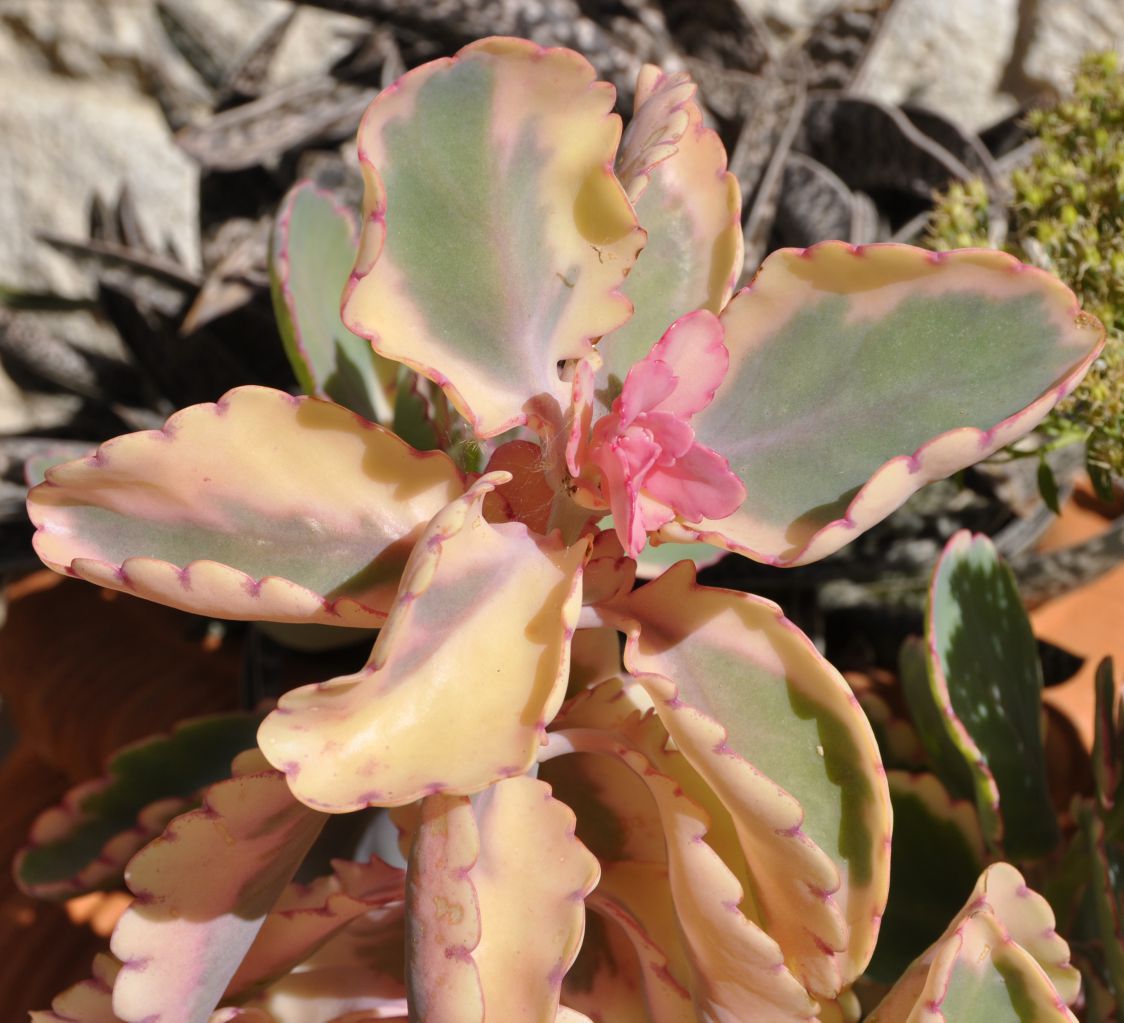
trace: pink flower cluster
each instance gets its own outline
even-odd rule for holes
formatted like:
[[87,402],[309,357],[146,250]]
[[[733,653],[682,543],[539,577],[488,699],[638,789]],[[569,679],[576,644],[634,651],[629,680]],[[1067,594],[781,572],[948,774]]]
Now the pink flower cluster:
[[636,557],[646,544],[648,534],[677,518],[696,524],[704,518],[722,518],[733,513],[746,497],[745,489],[723,456],[697,442],[689,419],[709,405],[728,368],[729,356],[721,323],[713,314],[702,309],[676,320],[645,358],[632,367],[610,411],[594,425],[584,460],[600,469],[600,493],[609,505],[621,543],[629,556]]

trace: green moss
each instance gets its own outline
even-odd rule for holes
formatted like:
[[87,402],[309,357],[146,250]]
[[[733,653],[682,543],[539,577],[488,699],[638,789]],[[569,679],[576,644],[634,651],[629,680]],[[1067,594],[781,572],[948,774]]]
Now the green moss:
[[[1076,391],[1058,406],[1040,428],[1049,439],[1084,438],[1095,483],[1124,476],[1124,74],[1114,52],[1086,56],[1078,71],[1071,96],[1050,108],[1033,111],[1026,124],[1041,143],[1026,166],[1012,173],[1006,249],[1024,261],[1049,268],[1077,293],[1084,308],[1102,320],[1109,332],[1104,353]],[[988,244],[990,196],[982,180],[955,184],[938,198],[927,241],[931,247],[941,249]]]

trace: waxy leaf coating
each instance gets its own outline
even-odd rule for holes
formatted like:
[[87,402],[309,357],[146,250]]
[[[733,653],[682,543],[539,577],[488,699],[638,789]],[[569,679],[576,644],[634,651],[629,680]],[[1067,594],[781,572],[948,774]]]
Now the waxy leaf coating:
[[229,392],[218,403],[194,406],[175,414],[162,430],[132,434],[104,443],[92,457],[53,468],[28,497],[37,553],[51,569],[189,611],[222,617],[364,626],[378,625],[385,617],[410,550],[427,522],[465,487],[450,458],[439,452],[419,454],[391,433],[334,404],[259,387],[242,387]]
[[448,58],[412,70],[373,102],[359,129],[359,154],[366,187],[359,257],[343,306],[344,322],[388,358],[401,361],[440,385],[479,435],[488,438],[527,421],[537,403],[564,407],[570,387],[559,378],[557,364],[591,352],[592,341],[625,322],[632,308],[619,289],[645,238],[611,166],[621,132],[612,86],[596,82],[593,67],[573,51],[541,48],[522,39],[482,39]]
[[259,731],[259,745],[273,764],[286,772],[294,794],[310,805],[333,812],[409,803],[432,793],[466,794],[480,791],[500,778],[525,772],[533,762],[545,728],[562,702],[567,674],[569,643],[580,607],[580,577],[588,543],[565,547],[559,539],[535,537],[520,523],[487,524],[479,506],[496,483],[506,481],[507,473],[488,475],[434,518],[410,558],[391,616],[377,639],[368,665],[358,673],[287,693]]
[[692,420],[698,442],[726,457],[749,493],[743,506],[731,516],[691,526],[668,524],[660,534],[671,540],[698,538],[770,563],[796,566],[828,555],[891,512],[922,486],[983,459],[1031,430],[1058,400],[1074,388],[1103,344],[1104,327],[1080,310],[1072,292],[1055,279],[998,251],[978,250],[938,253],[894,244],[857,247],[827,241],[806,250],[781,250],[767,257],[752,284],[735,295],[721,315],[731,367],[712,404]]

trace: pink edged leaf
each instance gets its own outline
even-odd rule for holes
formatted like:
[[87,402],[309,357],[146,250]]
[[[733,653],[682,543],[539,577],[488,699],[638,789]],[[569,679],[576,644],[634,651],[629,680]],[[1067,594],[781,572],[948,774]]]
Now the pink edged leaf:
[[1038,1023],[1042,1021],[1075,1022],[1066,1005],[1074,1002],[1080,990],[1080,975],[1070,963],[1068,944],[1056,933],[1054,916],[1046,900],[1028,888],[1021,874],[1007,863],[995,863],[983,872],[965,906],[949,925],[943,936],[918,958],[868,1018],[868,1023],[938,1023],[961,1019],[969,1023]]
[[113,1011],[112,996],[114,983],[121,967],[117,960],[106,954],[100,954],[94,958],[91,978],[74,985],[53,999],[51,1011],[31,1011],[30,1018],[31,1023],[123,1023]]
[[598,863],[574,836],[574,813],[551,796],[549,786],[526,776],[502,780],[477,797],[474,805],[462,797],[427,797],[408,873],[408,981],[412,1011],[428,1023],[483,1023],[485,1018],[553,1022],[563,978],[577,954],[584,927],[583,901],[597,881]]
[[469,875],[479,856],[480,843],[471,803],[467,797],[434,795],[426,798],[421,805],[421,817],[410,855],[407,879],[407,913],[406,917],[407,979],[411,1008],[416,1018],[435,1023],[484,1023],[484,989],[472,953],[481,940],[482,926],[479,901]]
[[268,1013],[268,1019],[280,1023],[321,1023],[340,1020],[361,1023],[376,1020],[392,1023],[406,1020],[406,990],[404,980],[405,922],[400,903],[396,909],[388,906],[386,910],[357,917],[305,960],[275,981],[245,1005],[253,1011]]
[[137,897],[117,925],[110,945],[122,965],[114,987],[113,1008],[125,1023],[205,1023],[269,913],[327,820],[293,799],[283,775],[269,767],[256,749],[236,758],[232,777],[209,788],[201,808],[173,820],[164,834],[135,856],[126,872],[126,882]]
[[404,897],[404,872],[373,857],[368,863],[336,862],[336,874],[318,879],[309,885],[291,884],[277,901],[227,988],[224,998],[244,999],[247,992],[280,976],[303,961],[357,918],[367,916],[389,921],[401,917]]
[[463,479],[451,460],[440,452],[419,454],[392,434],[331,403],[252,386],[233,389],[216,404],[196,405],[174,415],[162,430],[132,434],[104,443],[93,457],[54,468],[28,498],[38,555],[54,570],[189,611],[228,618],[370,626],[383,621],[412,545],[434,514],[464,491]]
[[[781,948],[755,921],[754,895],[742,885],[747,872],[724,809],[713,820],[693,797],[703,785],[682,757],[667,750],[668,733],[655,715],[641,710],[644,694],[638,685],[625,688],[611,680],[570,700],[556,723],[563,729],[551,734],[550,759],[540,767],[544,775],[558,782],[564,799],[578,795],[579,835],[605,862],[602,882],[590,903],[605,912],[604,898],[613,901],[618,924],[626,913],[645,937],[636,952],[649,967],[656,953],[667,969],[645,977],[645,987],[675,1020],[679,1004],[674,987],[690,990],[697,1019],[805,1021],[815,1016],[815,1003],[785,965]],[[588,961],[574,983],[592,980]],[[635,774],[631,783],[620,773],[621,764]],[[648,790],[648,799],[636,794],[637,780]]]
[[740,221],[740,195],[736,178],[726,170],[726,153],[716,133],[705,127],[700,109],[693,99],[694,86],[683,73],[666,74],[648,65],[640,74],[633,118],[626,130],[617,169],[649,238],[622,290],[636,308],[629,322],[604,337],[597,347],[605,363],[598,376],[598,388],[618,389],[632,365],[640,361],[673,321],[700,308],[718,314],[728,300],[742,267],[743,239]]
[[524,40],[492,38],[469,45],[455,56],[415,68],[377,98],[365,116],[359,132],[359,155],[365,181],[364,219],[357,264],[344,300],[343,321],[384,356],[404,363],[439,384],[479,436],[490,437],[527,422],[530,407],[541,402],[566,407],[569,387],[558,377],[557,364],[591,352],[592,341],[626,321],[632,309],[619,290],[645,237],[611,165],[621,133],[611,86],[596,82],[593,67],[574,51],[542,48]]
[[105,777],[82,783],[67,793],[62,803],[43,812],[32,825],[28,845],[18,853],[15,868],[16,881],[23,890],[39,898],[71,897],[119,880],[129,858],[164,829],[168,822],[198,796],[200,790],[228,776],[231,759],[255,744],[255,732],[261,717],[248,714],[230,714],[180,723],[170,735],[157,736],[135,743],[117,752],[107,764]]
[[1100,349],[1105,332],[1094,317],[1081,313],[1073,293],[1051,276],[994,250],[973,250],[939,253],[893,244],[858,247],[827,241],[806,250],[781,250],[768,256],[751,285],[737,294],[722,313],[731,368],[713,403],[692,420],[698,442],[726,457],[749,494],[741,508],[727,518],[664,527],[661,536],[673,540],[701,539],[769,563],[795,566],[825,557],[890,513],[923,485],[979,461],[1029,432],[1058,400],[1074,388]]
[[286,772],[294,794],[310,805],[336,812],[409,803],[431,793],[469,794],[481,790],[501,778],[525,772],[534,761],[545,729],[564,698],[571,638],[580,607],[580,578],[588,544],[583,541],[567,549],[558,537],[537,537],[519,523],[487,524],[480,506],[493,487],[508,478],[505,472],[485,476],[435,517],[411,554],[394,607],[365,668],[355,674],[287,693],[261,727],[258,740],[269,761]]
[[1058,844],[1059,834],[1049,795],[1042,730],[1042,673],[1037,644],[1013,575],[988,537],[961,529],[948,541],[932,577],[926,611],[926,671],[903,675],[903,693],[936,765],[955,760],[956,772],[947,779],[952,786],[968,775],[969,787],[957,794],[974,796],[985,836],[992,848],[1002,847],[1015,860],[1044,856]]
[[845,681],[771,602],[744,594],[697,585],[692,564],[684,561],[603,613],[628,633],[624,663],[648,691],[677,749],[710,787],[732,817],[751,876],[763,926],[785,951],[786,961],[814,995],[830,999],[861,973],[872,953],[888,889],[891,814],[885,775],[872,731]]
[[328,398],[372,421],[390,426],[394,419],[393,393],[399,367],[376,356],[368,342],[345,329],[340,318],[340,297],[355,259],[358,242],[354,214],[309,180],[301,180],[288,192],[279,208],[270,245],[269,271],[273,306],[284,346],[300,385],[307,394]]
[[[698,1018],[689,991],[674,973],[661,938],[677,949],[679,944],[669,890],[666,865],[655,863],[619,863],[604,866],[598,888],[587,899],[589,914],[582,949],[563,986],[563,999],[568,1005],[585,1010],[595,1018],[624,1023],[694,1023]],[[636,904],[649,910],[654,904],[662,908],[667,903],[667,927],[661,931],[639,920],[632,909]],[[618,882],[622,874],[629,875],[623,885]]]

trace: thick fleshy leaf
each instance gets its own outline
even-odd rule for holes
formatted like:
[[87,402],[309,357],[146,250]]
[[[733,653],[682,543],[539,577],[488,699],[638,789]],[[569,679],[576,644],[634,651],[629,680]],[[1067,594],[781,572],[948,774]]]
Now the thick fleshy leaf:
[[1035,639],[1013,577],[986,536],[960,531],[949,540],[932,578],[927,613],[928,687],[909,686],[905,691],[912,710],[918,704],[931,704],[920,716],[939,722],[971,773],[974,792],[985,836],[993,847],[1001,844],[1010,857],[1039,857],[1054,848],[1059,837],[1048,791],[1042,733],[1042,676]]
[[274,310],[284,346],[298,380],[305,393],[330,399],[370,420],[390,426],[394,415],[392,400],[398,366],[375,355],[368,341],[349,332],[340,318],[340,298],[355,259],[358,244],[354,215],[311,181],[304,180],[289,191],[279,208],[270,245],[270,279]]
[[[948,700],[935,700],[929,673],[930,658],[928,645],[922,637],[910,636],[903,642],[898,659],[899,678],[902,692],[923,753],[922,764],[932,770],[953,796],[975,801],[978,795],[975,778],[986,778],[985,768],[977,767],[975,774],[963,751],[966,747],[962,723],[956,720],[946,723],[945,717]],[[986,790],[986,804],[982,815],[993,821],[997,819],[998,793],[993,784]],[[957,733],[955,741],[949,723],[956,727]]]
[[781,1023],[809,1020],[815,1016],[815,1003],[785,965],[784,954],[775,940],[741,911],[748,893],[707,840],[708,816],[675,779],[659,771],[637,745],[628,725],[622,733],[592,728],[577,728],[555,733],[559,747],[621,759],[641,778],[656,804],[666,842],[667,874],[674,914],[652,913],[661,901],[650,891],[651,877],[639,898],[628,899],[628,908],[661,954],[690,973],[689,987],[699,1020],[709,1023],[734,1023],[741,1020],[767,1019]]
[[1021,874],[1007,863],[990,865],[980,877],[968,901],[943,934],[908,970],[869,1017],[867,1023],[940,1023],[944,1020],[989,1023],[1035,1023],[1076,1019],[1065,1007],[1076,999],[1080,989],[1080,975],[1069,963],[1069,948],[1054,930],[1054,916],[1045,900],[1028,888]]
[[336,862],[334,875],[318,879],[310,885],[290,885],[269,914],[229,985],[224,997],[244,999],[246,992],[281,975],[303,961],[357,918],[370,915],[387,922],[401,917],[405,878],[403,871],[373,858],[367,863]]
[[697,585],[691,564],[682,563],[612,607],[628,637],[624,662],[648,691],[676,747],[714,791],[734,819],[765,929],[780,943],[790,966],[815,995],[832,998],[861,972],[872,952],[888,887],[890,819],[889,795],[874,736],[844,680],[772,603],[744,594]]
[[901,976],[910,963],[940,936],[950,919],[972,891],[984,863],[985,853],[983,839],[973,805],[969,801],[952,799],[936,777],[930,774],[913,775],[903,772],[889,772],[888,777],[893,808],[894,822],[890,894],[880,929],[880,938],[867,974],[888,984]]
[[125,878],[136,899],[117,925],[110,947],[123,964],[114,988],[114,1011],[128,1023],[205,1023],[268,915],[327,819],[294,800],[281,773],[271,769],[256,749],[241,755],[234,763],[233,777],[208,789],[201,808],[175,819],[164,834],[139,853],[130,863]]
[[101,954],[94,959],[91,979],[83,981],[69,988],[53,999],[51,1011],[33,1011],[30,1015],[31,1023],[123,1023],[113,1012],[112,995],[113,986],[121,965],[109,955]]
[[336,1020],[366,1023],[373,1019],[393,1023],[405,1023],[406,1013],[404,974],[404,913],[386,911],[357,918],[299,965],[271,984],[261,993],[245,1004],[255,1011],[268,1013],[268,1019],[280,1023],[323,1023]]
[[584,926],[583,901],[598,880],[597,862],[574,836],[574,813],[552,797],[548,785],[525,776],[499,781],[470,804],[466,798],[428,796],[409,870],[408,979],[413,1012],[428,1023],[483,1023],[485,1018],[553,1023],[563,977],[577,954]]
[[699,107],[693,100],[694,87],[682,72],[665,74],[655,67],[646,66],[639,77],[633,119],[626,129],[617,168],[648,239],[622,289],[636,309],[628,322],[603,338],[597,347],[605,363],[598,375],[599,388],[608,387],[607,407],[632,366],[642,359],[675,319],[701,308],[718,314],[729,298],[742,266],[743,239],[740,221],[740,195],[736,178],[726,170],[726,154],[718,135],[704,125]]
[[998,251],[980,250],[939,253],[898,245],[851,246],[827,241],[805,250],[781,250],[768,257],[751,285],[734,296],[722,315],[732,366],[713,403],[692,421],[699,442],[725,456],[749,492],[744,506],[726,519],[663,527],[667,540],[698,538],[773,564],[803,564],[830,554],[894,510],[923,485],[979,461],[1031,430],[1060,398],[1073,389],[1099,350],[1105,333],[1096,319],[1080,312],[1073,294],[1061,282]]
[[570,640],[580,607],[580,579],[587,543],[566,548],[558,537],[538,538],[519,523],[488,524],[481,515],[482,500],[506,474],[486,476],[434,518],[412,554],[394,608],[365,668],[355,674],[287,693],[259,731],[259,744],[272,763],[286,772],[294,793],[307,804],[339,813],[372,805],[393,806],[411,802],[431,793],[467,794],[479,791],[500,778],[523,773],[533,763],[544,732],[564,698]]
[[618,291],[645,237],[611,165],[621,133],[611,86],[596,82],[593,67],[573,51],[542,48],[524,40],[492,38],[473,43],[455,56],[414,69],[374,100],[359,130],[359,155],[365,181],[364,219],[358,259],[344,303],[344,322],[385,356],[408,364],[443,387],[452,402],[482,437],[525,423],[533,404],[567,406],[569,386],[558,377],[557,363],[585,355],[594,340],[627,320],[631,303]]
[[[603,869],[602,880],[586,902],[594,914],[589,920],[581,954],[565,981],[564,998],[568,1004],[588,1010],[594,1018],[609,1019],[623,1023],[694,1023],[698,1019],[690,994],[660,939],[675,947],[679,945],[666,865],[649,863],[621,863]],[[664,911],[665,927],[652,927],[652,910]],[[643,921],[635,914],[636,905],[648,910]]]
[[16,862],[16,879],[23,890],[38,897],[70,897],[119,879],[128,859],[153,837],[205,787],[229,776],[229,765],[236,755],[254,746],[259,716],[241,714],[210,717],[179,724],[172,734],[150,738],[120,750],[107,764],[105,777],[83,783],[69,792],[61,804],[42,813],[31,830],[28,846],[21,851]]
[[53,569],[189,611],[229,618],[319,622],[354,626],[378,624],[384,619],[412,545],[433,515],[464,491],[463,479],[449,458],[440,452],[419,454],[390,433],[331,403],[257,387],[242,387],[229,392],[218,403],[194,406],[175,414],[162,430],[131,434],[105,443],[90,458],[54,468],[29,497],[29,512],[38,529],[34,542],[41,559]]

